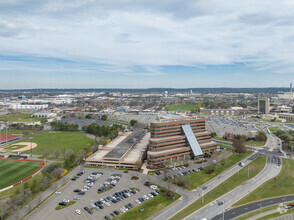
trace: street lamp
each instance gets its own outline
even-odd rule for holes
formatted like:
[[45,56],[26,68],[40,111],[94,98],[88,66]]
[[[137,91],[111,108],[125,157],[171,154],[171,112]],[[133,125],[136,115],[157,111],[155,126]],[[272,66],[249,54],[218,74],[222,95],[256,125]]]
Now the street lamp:
[[31,143],[30,155],[31,154],[30,156],[32,157],[32,141],[33,137],[30,137]]

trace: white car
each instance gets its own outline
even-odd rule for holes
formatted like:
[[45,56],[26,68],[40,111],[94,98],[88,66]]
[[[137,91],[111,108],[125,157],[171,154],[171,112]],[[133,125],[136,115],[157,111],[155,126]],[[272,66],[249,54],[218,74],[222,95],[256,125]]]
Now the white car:
[[79,215],[83,214],[82,213],[81,210],[78,209],[74,211]]
[[126,210],[122,208],[120,208],[120,211],[124,213],[126,212]]
[[67,203],[71,200],[66,199],[63,199],[63,202]]
[[96,205],[93,203],[90,204],[91,207],[95,207]]
[[81,199],[77,196],[74,196],[73,198],[74,200],[78,200]]
[[108,202],[105,202],[105,205],[109,207],[110,206],[112,205]]
[[134,201],[139,204],[141,204],[141,202],[137,199]]
[[153,195],[149,193],[148,196],[151,198],[153,198]]
[[61,194],[61,191],[56,191],[55,194]]

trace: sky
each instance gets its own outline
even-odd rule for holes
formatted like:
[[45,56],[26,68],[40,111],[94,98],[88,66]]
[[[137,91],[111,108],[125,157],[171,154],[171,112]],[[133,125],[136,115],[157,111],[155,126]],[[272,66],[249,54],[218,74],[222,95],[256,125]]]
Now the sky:
[[0,89],[61,88],[152,88],[157,87],[180,88],[227,87],[288,87],[290,82],[294,80],[294,0],[245,0],[132,0],[17,0],[0,0]]

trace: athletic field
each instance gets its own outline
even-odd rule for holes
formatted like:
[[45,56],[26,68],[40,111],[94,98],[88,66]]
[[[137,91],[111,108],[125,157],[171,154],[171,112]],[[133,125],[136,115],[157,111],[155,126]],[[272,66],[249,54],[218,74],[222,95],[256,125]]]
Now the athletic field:
[[24,179],[29,176],[35,172],[40,168],[41,164],[42,163],[34,162],[19,161],[9,160],[0,160],[0,189],[1,189],[16,183]]

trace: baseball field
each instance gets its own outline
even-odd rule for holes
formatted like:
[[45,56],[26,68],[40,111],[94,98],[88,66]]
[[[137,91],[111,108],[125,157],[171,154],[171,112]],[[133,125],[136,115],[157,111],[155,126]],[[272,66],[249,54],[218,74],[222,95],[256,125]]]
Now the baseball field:
[[34,162],[23,161],[11,160],[0,160],[0,189],[1,189],[21,181],[35,172],[40,168],[41,164],[42,163]]

